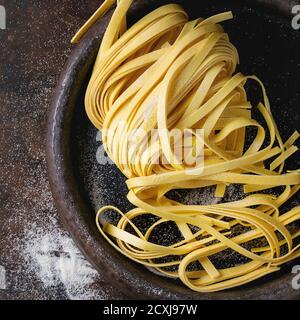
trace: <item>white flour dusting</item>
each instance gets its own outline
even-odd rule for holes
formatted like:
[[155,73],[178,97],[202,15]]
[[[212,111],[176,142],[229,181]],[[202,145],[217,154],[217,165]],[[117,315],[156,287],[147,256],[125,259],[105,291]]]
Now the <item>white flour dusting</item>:
[[[15,214],[11,216],[7,222],[7,230],[16,226],[22,227],[22,237],[18,238],[13,237],[13,232],[9,233],[6,246],[6,252],[11,256],[11,260],[15,259],[17,261],[24,260],[25,264],[11,265],[6,264],[6,286],[9,289],[13,288],[22,293],[30,284],[35,289],[37,285],[44,293],[43,298],[47,295],[54,299],[59,298],[90,300],[91,299],[108,299],[107,286],[101,286],[104,280],[102,275],[97,273],[79,251],[67,232],[62,229],[56,211],[53,206],[53,202],[45,171],[45,160],[43,159],[41,165],[36,166],[30,177],[25,180],[22,195],[30,209],[33,215],[28,216],[28,211],[24,205],[24,201],[20,201],[17,197],[8,210],[12,210]],[[14,242],[14,250],[9,250],[10,243]],[[6,184],[10,182],[10,175],[7,176]],[[1,274],[0,269],[0,290],[2,285]],[[33,293],[34,298],[40,298]],[[37,154],[40,159],[42,155]],[[12,258],[15,253],[16,258]],[[25,281],[26,286],[22,285]]]
[[33,228],[27,232],[24,250],[24,255],[29,263],[29,267],[43,283],[47,289],[60,284],[64,286],[69,298],[73,300],[79,300],[101,299],[106,298],[89,288],[97,279],[98,274],[83,257],[69,236],[65,234],[57,229],[47,232],[43,229]]
[[[67,232],[63,230],[54,206],[46,175],[45,160],[43,159],[23,182],[22,199],[16,197],[13,203],[4,204],[4,209],[13,213],[6,222],[6,230],[11,230],[7,234],[3,248],[6,255],[1,263],[6,268],[6,286],[3,272],[0,268],[0,289],[5,286],[8,291],[13,290],[22,298],[27,297],[24,293],[31,287],[30,297],[34,299],[66,299],[99,300],[106,299],[111,295],[112,287],[106,283],[103,275],[98,273],[81,254]],[[13,170],[7,170],[7,176],[2,190],[19,194],[18,185],[10,183]],[[16,228],[23,231],[21,236],[15,237]],[[42,158],[43,154],[37,153],[37,157]],[[9,261],[16,261],[10,264]]]

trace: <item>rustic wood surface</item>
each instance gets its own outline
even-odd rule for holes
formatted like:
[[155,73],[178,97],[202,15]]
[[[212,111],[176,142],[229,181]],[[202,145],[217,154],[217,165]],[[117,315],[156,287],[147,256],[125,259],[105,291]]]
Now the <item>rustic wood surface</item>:
[[[45,133],[48,109],[57,80],[71,49],[70,38],[82,24],[99,5],[101,1],[88,0],[30,0],[26,1],[12,0],[0,0],[0,5],[5,6],[7,18],[7,30],[0,30],[0,181],[0,270],[2,278],[2,289],[0,285],[0,299],[62,299],[77,298],[74,294],[70,294],[70,288],[58,279],[43,279],[44,273],[38,269],[34,256],[30,256],[30,246],[36,246],[35,240],[43,239],[43,230],[52,230],[50,241],[56,241],[54,237],[69,238],[60,220],[52,199],[47,179],[45,155]],[[109,284],[109,279],[103,279],[100,274],[85,283],[78,297],[91,299],[108,298],[124,298],[117,288],[112,288]],[[58,257],[62,252],[50,252]],[[49,256],[45,263],[50,263]],[[85,294],[84,290],[88,291],[89,295]],[[84,259],[78,255],[79,259]]]

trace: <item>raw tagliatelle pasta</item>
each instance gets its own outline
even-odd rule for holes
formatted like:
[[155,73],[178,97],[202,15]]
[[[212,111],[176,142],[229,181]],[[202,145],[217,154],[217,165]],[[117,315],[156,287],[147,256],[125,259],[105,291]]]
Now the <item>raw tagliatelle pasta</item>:
[[[300,205],[286,212],[280,207],[299,191],[300,175],[299,170],[287,171],[284,162],[298,150],[294,144],[299,136],[297,131],[287,141],[283,142],[273,117],[264,85],[254,76],[245,76],[235,71],[239,60],[238,53],[219,23],[232,18],[232,12],[222,13],[208,18],[189,21],[186,13],[179,5],[171,4],[158,8],[127,29],[126,14],[133,1],[129,0],[107,0],[74,37],[72,43],[78,42],[90,26],[116,2],[116,7],[104,36],[87,90],[85,99],[86,111],[92,123],[102,132],[103,144],[110,158],[127,178],[128,199],[136,208],[126,213],[112,206],[101,208],[97,214],[96,222],[100,232],[112,246],[131,259],[155,270],[162,275],[180,279],[187,287],[200,292],[210,292],[226,289],[244,284],[278,270],[281,265],[300,256],[300,246],[295,245],[296,238],[300,236],[300,229],[291,231],[289,226],[300,219]],[[186,205],[168,198],[167,193],[175,189],[190,189],[216,186],[216,197],[223,197],[229,184],[243,184],[246,197],[238,201],[208,205]],[[157,227],[166,222],[175,222],[183,237],[178,243],[165,246],[151,241],[151,235]],[[265,125],[252,118],[253,108],[248,100],[244,85],[249,80],[258,82],[263,91],[263,102],[257,106]],[[222,269],[215,266],[211,257],[229,249],[247,258],[247,263]],[[157,219],[144,233],[134,223],[137,217],[142,218],[150,213]],[[187,146],[167,134],[175,129],[192,134],[191,143]],[[104,213],[113,210],[121,216],[115,226],[106,219]],[[282,188],[281,194],[271,195],[261,191],[278,187]],[[265,241],[266,246],[246,247],[250,242],[261,239]],[[245,226],[244,232],[237,235],[231,232],[236,225]],[[246,142],[250,126],[256,133],[248,146]],[[183,161],[178,161],[178,155],[186,147],[189,151]],[[204,164],[190,161],[192,153],[197,158],[201,153]],[[142,137],[132,139],[132,133],[140,130]],[[197,263],[199,268],[190,269],[192,263]],[[205,147],[197,151],[200,140]]]

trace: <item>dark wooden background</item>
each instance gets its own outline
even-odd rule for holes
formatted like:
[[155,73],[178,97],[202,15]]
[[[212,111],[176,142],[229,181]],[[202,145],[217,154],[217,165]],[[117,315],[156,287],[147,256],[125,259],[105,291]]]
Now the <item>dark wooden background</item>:
[[[47,225],[55,224],[54,228],[58,228],[61,233],[65,232],[53,203],[47,179],[45,155],[45,134],[47,115],[47,111],[57,80],[71,49],[70,39],[77,30],[99,5],[102,1],[90,0],[0,0],[0,5],[5,6],[7,17],[7,30],[0,30],[0,265],[6,269],[6,290],[0,290],[0,299],[68,299],[68,295],[63,285],[59,283],[51,287],[45,287],[39,278],[30,268],[31,262],[24,257],[24,245],[29,226],[33,230],[42,230]],[[109,279],[103,279],[100,275],[94,282],[89,284],[96,297],[111,298],[124,298],[117,288],[112,288],[109,284]]]

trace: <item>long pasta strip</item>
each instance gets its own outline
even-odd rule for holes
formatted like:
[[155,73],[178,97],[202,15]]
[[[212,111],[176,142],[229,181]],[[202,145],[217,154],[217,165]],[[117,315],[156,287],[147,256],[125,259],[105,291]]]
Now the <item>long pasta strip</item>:
[[[300,205],[283,214],[281,208],[300,189],[300,176],[299,169],[284,172],[285,163],[298,149],[294,144],[300,135],[296,131],[284,144],[273,117],[269,100],[262,82],[256,77],[235,73],[239,58],[238,53],[219,23],[232,18],[232,12],[222,13],[208,18],[189,21],[186,13],[180,6],[172,4],[161,7],[147,15],[127,30],[126,25],[126,14],[133,0],[106,0],[100,8],[73,38],[73,42],[78,42],[91,26],[116,2],[116,8],[104,36],[87,90],[85,100],[86,110],[91,122],[102,132],[104,148],[127,179],[128,199],[137,208],[125,213],[112,206],[102,208],[97,212],[96,223],[103,237],[117,250],[131,259],[155,270],[162,275],[180,279],[187,287],[200,292],[212,292],[239,286],[278,270],[281,265],[300,256],[300,246],[295,246],[295,241],[300,235],[299,230],[294,233],[290,232],[288,226],[300,220]],[[284,192],[278,196],[256,193],[238,201],[207,205],[188,205],[169,199],[167,193],[174,189],[190,189],[216,186],[216,196],[223,197],[229,184],[242,184],[246,193],[259,191],[270,188],[285,186]],[[158,227],[167,222],[175,222],[183,238],[174,244],[167,246],[151,242],[150,238]],[[257,106],[265,121],[266,127],[252,118],[252,107],[244,87],[248,80],[257,81],[262,88],[263,101]],[[214,262],[214,256],[228,249],[247,258],[249,262],[234,267],[218,268]],[[142,217],[150,213],[158,218],[143,234],[134,222],[137,217]],[[116,226],[105,220],[104,212],[114,210],[121,216]],[[250,126],[257,129],[251,144],[246,148],[247,130]],[[180,140],[187,131],[192,137],[187,147]],[[234,235],[234,228],[239,225],[247,227],[242,234]],[[256,247],[250,242],[264,238],[264,245]],[[192,155],[201,156],[201,151],[204,163],[198,164]],[[174,129],[181,130],[179,136],[171,138],[170,133]],[[190,265],[196,262],[201,266],[198,270],[190,270]],[[132,133],[139,130],[143,133],[132,138]],[[194,132],[198,129],[204,131],[203,137]],[[197,149],[199,141],[203,142],[203,149]],[[171,256],[177,258],[173,260],[160,260]],[[180,159],[185,147],[189,151]],[[270,141],[265,144],[267,135]],[[197,230],[192,233],[191,226]],[[134,232],[128,231],[129,225]],[[283,246],[287,251],[282,253]]]

